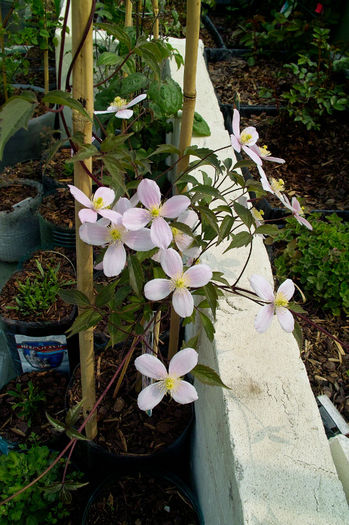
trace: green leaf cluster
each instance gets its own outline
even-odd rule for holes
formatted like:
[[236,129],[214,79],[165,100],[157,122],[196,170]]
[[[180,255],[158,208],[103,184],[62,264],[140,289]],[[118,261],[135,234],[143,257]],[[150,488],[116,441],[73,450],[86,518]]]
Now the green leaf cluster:
[[29,427],[31,426],[32,419],[36,412],[40,407],[43,401],[45,401],[45,396],[43,392],[40,392],[38,388],[33,385],[32,381],[25,384],[17,383],[15,389],[16,390],[9,390],[7,393],[17,400],[12,404],[12,409],[16,412],[19,417],[25,420]]

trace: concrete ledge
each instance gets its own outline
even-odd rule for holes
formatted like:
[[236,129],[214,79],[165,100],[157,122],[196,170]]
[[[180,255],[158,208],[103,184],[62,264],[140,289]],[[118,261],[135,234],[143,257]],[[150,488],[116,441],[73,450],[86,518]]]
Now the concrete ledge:
[[[293,336],[282,331],[275,317],[268,333],[258,334],[253,327],[254,317],[259,307],[244,299],[231,296],[222,300],[217,314],[215,339],[212,344],[202,334],[199,351],[201,362],[216,369],[232,391],[197,384],[200,398],[196,405],[197,422],[194,443],[193,467],[199,497],[207,525],[343,525],[349,522],[349,514],[343,489],[336,472],[318,410],[298,348]],[[203,138],[194,138],[191,143],[216,149],[230,143],[202,55],[203,49],[201,44],[198,62],[196,110],[208,121],[212,136]],[[226,246],[219,246],[205,255],[205,260],[214,270],[223,271],[230,280],[238,276],[246,258],[247,250],[241,249],[222,254]],[[247,279],[253,272],[263,275],[272,283],[272,274],[268,258],[261,239],[254,240],[253,254],[240,285],[250,288]],[[182,85],[183,72],[173,62],[170,66],[172,77]],[[185,41],[171,38],[170,43],[184,55]],[[220,158],[234,157],[232,148],[219,153]],[[197,178],[202,177],[198,169]]]

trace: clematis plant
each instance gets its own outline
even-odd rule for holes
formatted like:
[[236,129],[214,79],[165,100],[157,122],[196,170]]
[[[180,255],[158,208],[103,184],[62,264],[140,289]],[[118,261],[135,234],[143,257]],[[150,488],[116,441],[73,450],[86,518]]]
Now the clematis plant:
[[110,220],[117,220],[118,217],[115,211],[109,209],[115,198],[115,193],[112,189],[105,187],[99,187],[92,198],[90,199],[79,189],[73,185],[68,185],[70,192],[79,203],[86,207],[78,212],[80,222],[96,222],[97,220],[98,214]]
[[117,95],[106,110],[95,111],[95,114],[115,114],[115,117],[122,119],[130,119],[133,115],[133,110],[128,109],[135,105],[144,100],[148,96],[145,94],[141,94],[133,99],[129,102]]
[[233,115],[232,126],[233,132],[230,137],[231,139],[231,143],[235,151],[239,153],[241,152],[241,148],[257,165],[262,165],[262,162],[260,153],[256,153],[252,148],[256,143],[259,137],[258,133],[255,127],[249,127],[245,128],[241,133],[240,130],[240,115],[238,110],[234,109]]

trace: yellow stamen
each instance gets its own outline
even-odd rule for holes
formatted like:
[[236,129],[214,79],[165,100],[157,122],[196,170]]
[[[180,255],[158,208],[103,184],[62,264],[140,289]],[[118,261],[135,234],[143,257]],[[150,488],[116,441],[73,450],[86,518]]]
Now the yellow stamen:
[[167,377],[164,381],[165,386],[168,391],[174,390],[173,389],[176,383],[177,382],[175,378],[169,377]]
[[271,186],[274,192],[276,193],[281,192],[285,190],[285,185],[283,179],[279,179],[277,180],[273,178],[271,180]]
[[102,197],[98,197],[97,199],[93,199],[93,204],[95,209],[100,209],[104,207],[104,202]]
[[125,107],[123,106],[127,105],[127,101],[124,99],[118,96],[117,96],[110,105],[114,107],[118,108]]
[[154,218],[158,217],[160,213],[160,208],[156,206],[152,206],[149,211],[150,211],[151,216]]
[[248,143],[252,138],[252,135],[248,133],[244,132],[241,135],[241,142],[244,144]]
[[183,276],[178,278],[173,280],[173,281],[175,288],[180,289],[186,288],[187,287],[185,278]]
[[263,146],[258,148],[262,157],[266,157],[271,155],[271,153],[268,149],[266,145]]
[[177,228],[171,227],[171,232],[172,230],[173,237],[175,237],[179,234],[179,230]]
[[114,228],[110,230],[110,234],[113,241],[116,241],[121,239],[121,233],[118,229]]
[[276,307],[287,307],[288,305],[288,301],[284,294],[281,292],[277,292],[274,303]]
[[264,211],[262,210],[258,211],[257,209],[253,207],[251,210],[253,217],[257,220],[263,220]]

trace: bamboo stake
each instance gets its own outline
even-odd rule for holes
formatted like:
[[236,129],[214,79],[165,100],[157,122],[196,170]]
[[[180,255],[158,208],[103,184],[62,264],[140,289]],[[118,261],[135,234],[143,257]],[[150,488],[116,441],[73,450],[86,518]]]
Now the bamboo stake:
[[[74,65],[73,72],[73,97],[81,101],[89,114],[93,116],[93,50],[92,25]],[[82,392],[84,417],[86,417],[93,407],[96,399],[95,389],[93,333],[93,327],[79,333]],[[77,272],[77,287],[93,302],[93,250],[91,246],[82,242],[77,233],[76,240]],[[72,0],[72,34],[73,56],[79,44],[91,10],[92,0]],[[74,133],[83,132],[85,144],[90,144],[92,139],[92,123],[83,118],[79,113],[73,111],[73,125]],[[81,165],[77,161],[74,168],[74,184],[90,197],[92,187],[91,180],[84,171]],[[89,439],[93,439],[97,432],[97,421],[95,413],[86,426],[86,434]],[[76,202],[75,213],[76,230],[78,233],[78,212],[81,206]],[[88,169],[92,172],[92,158],[84,161]]]
[[[201,0],[187,0],[187,10],[186,43],[183,88],[184,97],[179,148],[181,157],[184,151],[191,143],[196,97],[196,77],[199,33],[200,27],[200,16]],[[170,331],[169,350],[169,358],[172,358],[177,351],[179,338],[179,329],[180,321],[179,317],[171,305]],[[177,176],[187,168],[189,163],[189,156],[185,156],[178,162],[176,174]],[[173,190],[176,191],[176,185]]]
[[132,1],[130,0],[125,0],[125,27],[132,27]]
[[[46,47],[43,52],[44,66],[44,88],[45,94],[47,94],[49,90],[49,63],[48,38],[45,38]],[[44,29],[48,28],[47,27],[47,1],[45,0],[44,7]]]
[[159,38],[159,9],[158,0],[152,0],[152,2],[154,17],[153,32],[154,40],[158,40]]

